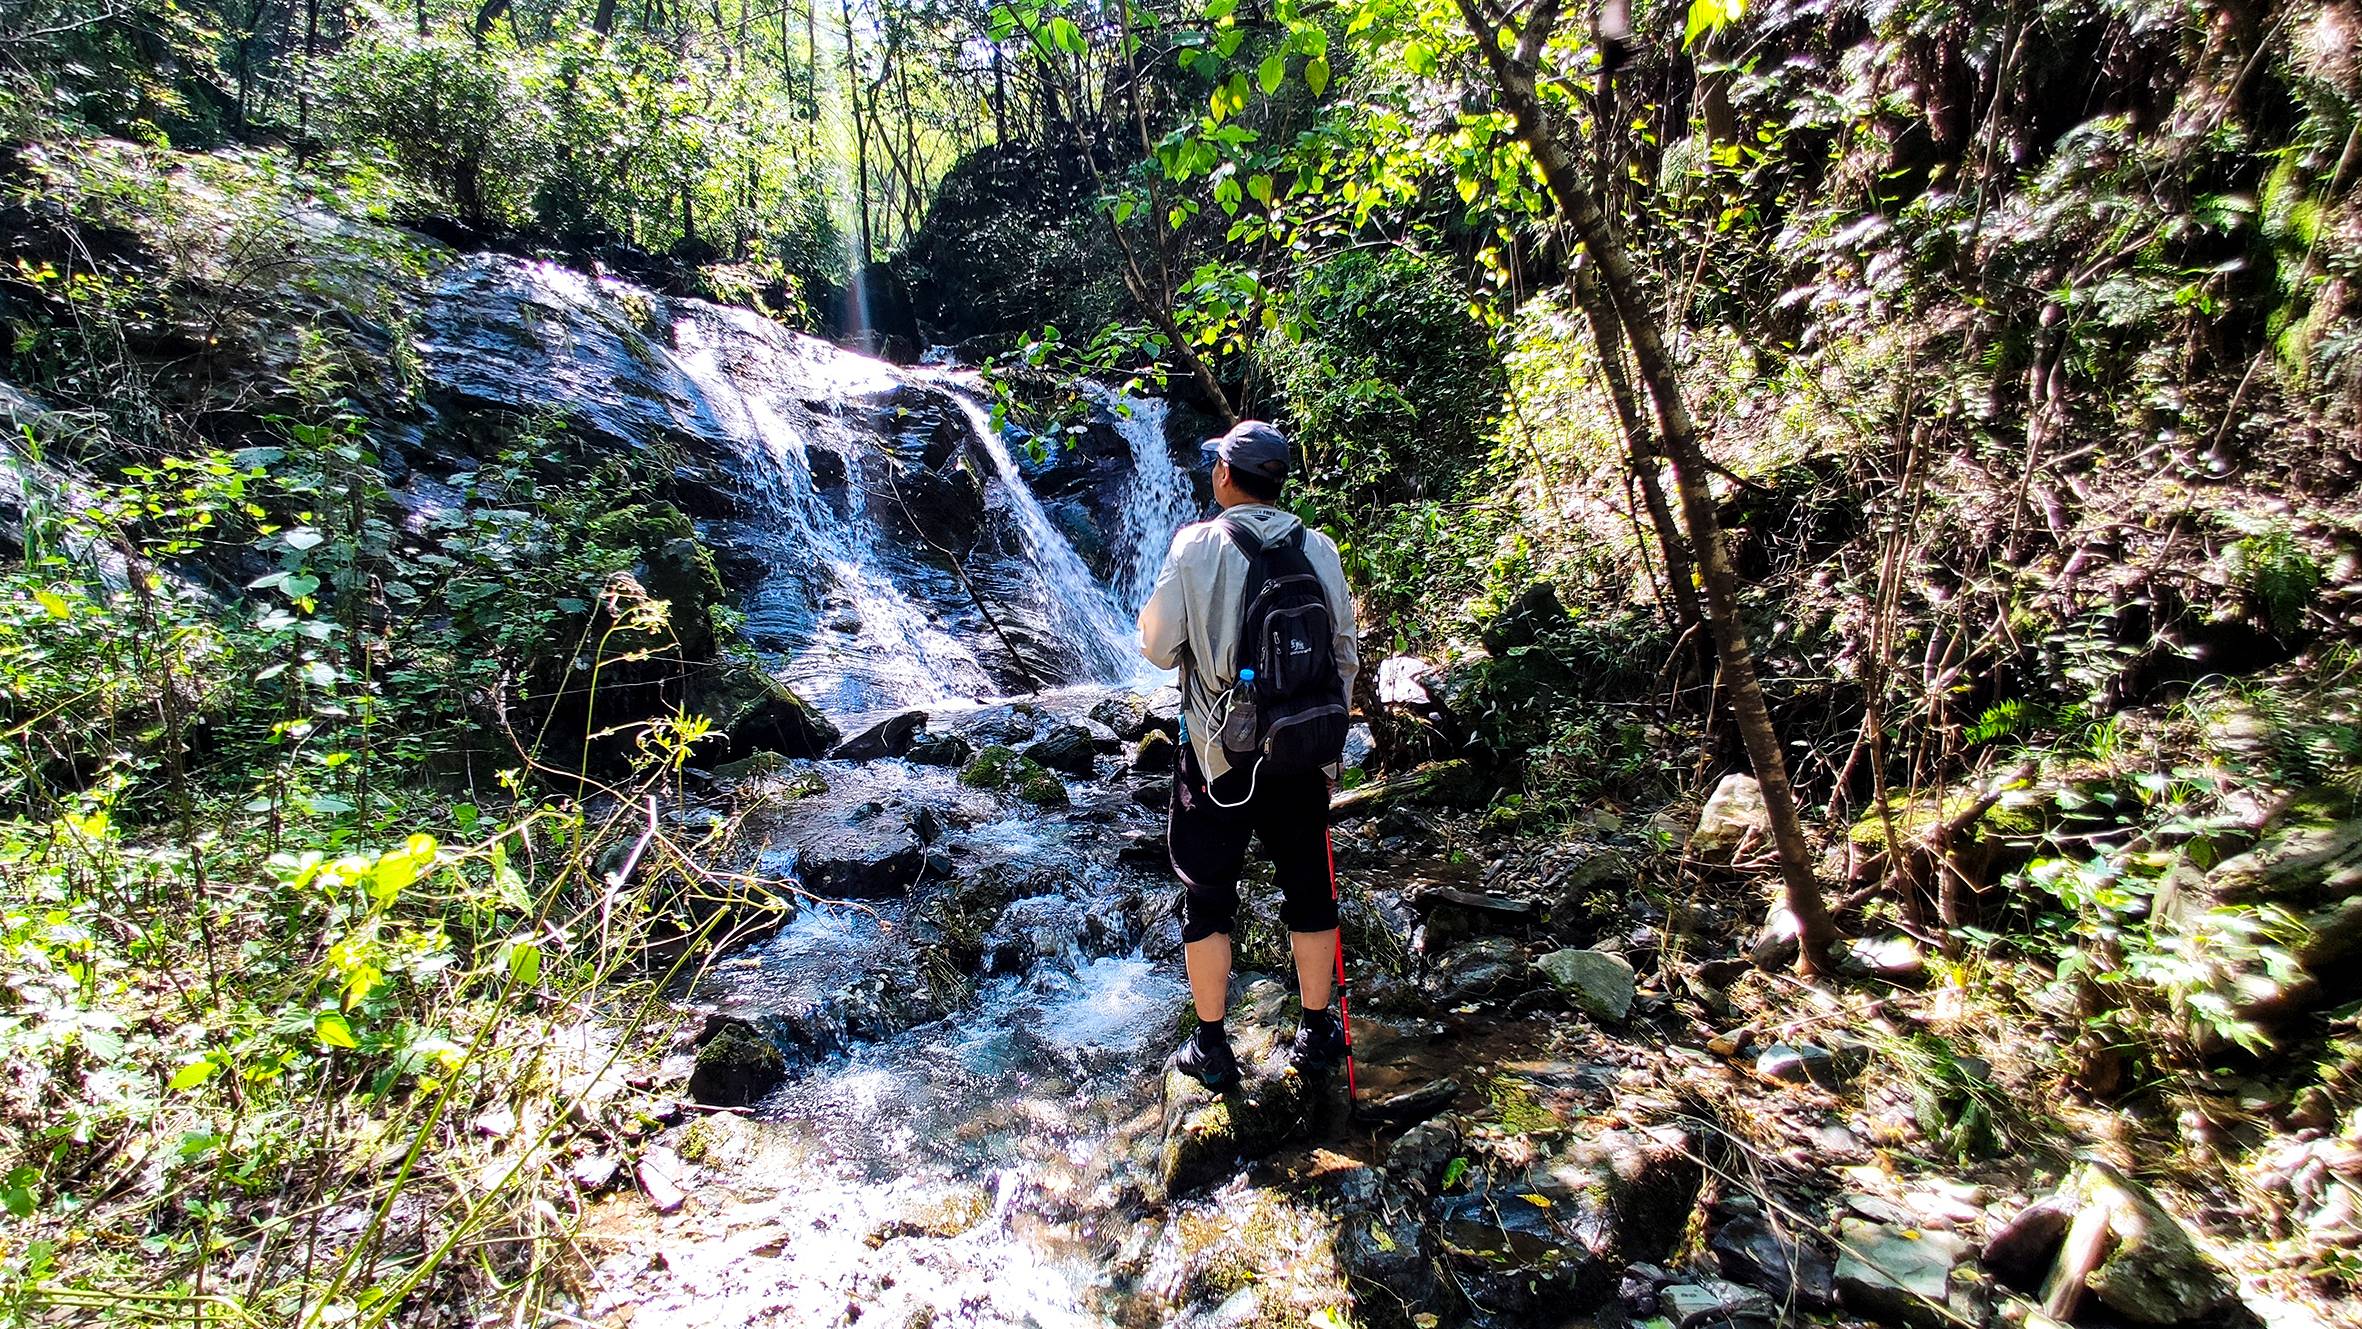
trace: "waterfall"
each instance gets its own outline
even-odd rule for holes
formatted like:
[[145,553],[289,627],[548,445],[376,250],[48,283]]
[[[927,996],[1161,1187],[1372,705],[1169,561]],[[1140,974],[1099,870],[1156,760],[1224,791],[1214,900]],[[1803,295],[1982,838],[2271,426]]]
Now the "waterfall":
[[[1012,647],[1024,656],[1024,672],[1047,684],[1144,682],[1156,676],[1137,655],[1134,624],[1176,526],[1191,514],[1190,482],[1163,445],[1164,403],[1087,387],[1131,453],[1104,456],[1093,517],[1108,542],[1104,582],[1051,518],[981,405],[974,373],[945,368],[908,370],[792,332],[750,311],[679,298],[541,263],[483,254],[454,264],[436,279],[421,345],[435,389],[456,403],[557,418],[572,432],[672,472],[744,615],[744,636],[786,682],[826,711],[843,714],[1000,694],[1023,681],[1007,662]],[[901,497],[900,483],[958,486],[971,470],[983,484],[986,512],[974,546],[940,552]]]
[[1170,404],[1161,399],[1134,397],[1094,386],[1092,396],[1109,410],[1131,450],[1133,468],[1127,484],[1117,541],[1124,555],[1116,570],[1116,588],[1120,605],[1135,616],[1148,599],[1177,529],[1197,515],[1199,504],[1189,475],[1174,461],[1164,433]]

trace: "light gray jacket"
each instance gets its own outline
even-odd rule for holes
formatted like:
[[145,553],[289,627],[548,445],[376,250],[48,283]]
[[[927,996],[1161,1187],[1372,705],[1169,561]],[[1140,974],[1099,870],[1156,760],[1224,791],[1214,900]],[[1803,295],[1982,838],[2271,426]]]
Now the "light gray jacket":
[[[1210,782],[1232,765],[1217,739],[1219,699],[1235,681],[1234,661],[1250,560],[1214,519],[1185,526],[1177,532],[1154,590],[1138,617],[1141,654],[1160,668],[1179,668],[1187,732],[1202,771]],[[1326,593],[1334,626],[1333,649],[1349,705],[1359,662],[1355,609],[1334,542],[1319,530],[1307,530],[1303,548]],[[1301,524],[1294,515],[1269,505],[1249,504],[1231,508],[1228,515],[1268,544]]]

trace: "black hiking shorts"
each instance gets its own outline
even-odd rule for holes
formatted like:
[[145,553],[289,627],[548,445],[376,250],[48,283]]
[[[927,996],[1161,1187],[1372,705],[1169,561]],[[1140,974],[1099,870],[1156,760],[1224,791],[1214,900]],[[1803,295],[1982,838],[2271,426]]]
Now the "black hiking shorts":
[[1190,742],[1179,744],[1168,832],[1170,861],[1184,888],[1179,915],[1184,943],[1234,932],[1239,901],[1238,886],[1251,836],[1260,840],[1283,896],[1279,918],[1290,932],[1323,932],[1338,926],[1328,835],[1329,780],[1322,770],[1282,776],[1237,765],[1213,782],[1211,797]]

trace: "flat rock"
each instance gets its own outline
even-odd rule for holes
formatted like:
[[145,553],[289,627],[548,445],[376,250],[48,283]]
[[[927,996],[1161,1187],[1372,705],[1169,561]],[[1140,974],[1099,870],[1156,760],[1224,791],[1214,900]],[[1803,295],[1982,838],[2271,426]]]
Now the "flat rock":
[[1636,993],[1633,967],[1620,956],[1596,950],[1569,949],[1553,951],[1535,960],[1535,967],[1572,1000],[1578,1009],[1595,1020],[1610,1024],[1621,1023],[1628,1015]]
[[1758,1290],[1720,1279],[1706,1279],[1695,1282],[1668,1285],[1658,1292],[1659,1305],[1665,1317],[1678,1329],[1767,1329],[1778,1322],[1778,1313],[1771,1297]]
[[1542,912],[1537,903],[1508,896],[1444,886],[1427,886],[1412,893],[1411,903],[1426,929],[1426,946],[1440,950],[1464,940],[1487,935],[1520,932],[1540,921]]
[[1933,1325],[1946,1321],[1945,1311],[1950,1309],[1951,1271],[1967,1254],[1967,1243],[1955,1234],[1894,1226],[1850,1216],[1840,1221],[1835,1279],[1839,1300],[1846,1309],[1887,1323],[1915,1326]]
[[1526,979],[1531,969],[1519,945],[1504,938],[1488,938],[1467,943],[1448,952],[1438,962],[1432,978],[1432,989],[1438,1001],[1457,1004],[1495,995]]

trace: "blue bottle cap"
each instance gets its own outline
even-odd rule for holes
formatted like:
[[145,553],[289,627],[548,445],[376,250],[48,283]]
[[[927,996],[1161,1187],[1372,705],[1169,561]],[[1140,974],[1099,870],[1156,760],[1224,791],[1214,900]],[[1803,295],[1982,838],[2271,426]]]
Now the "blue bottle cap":
[[1238,677],[1241,682],[1250,682],[1254,680],[1256,676],[1256,671],[1251,668],[1245,668],[1239,671]]

